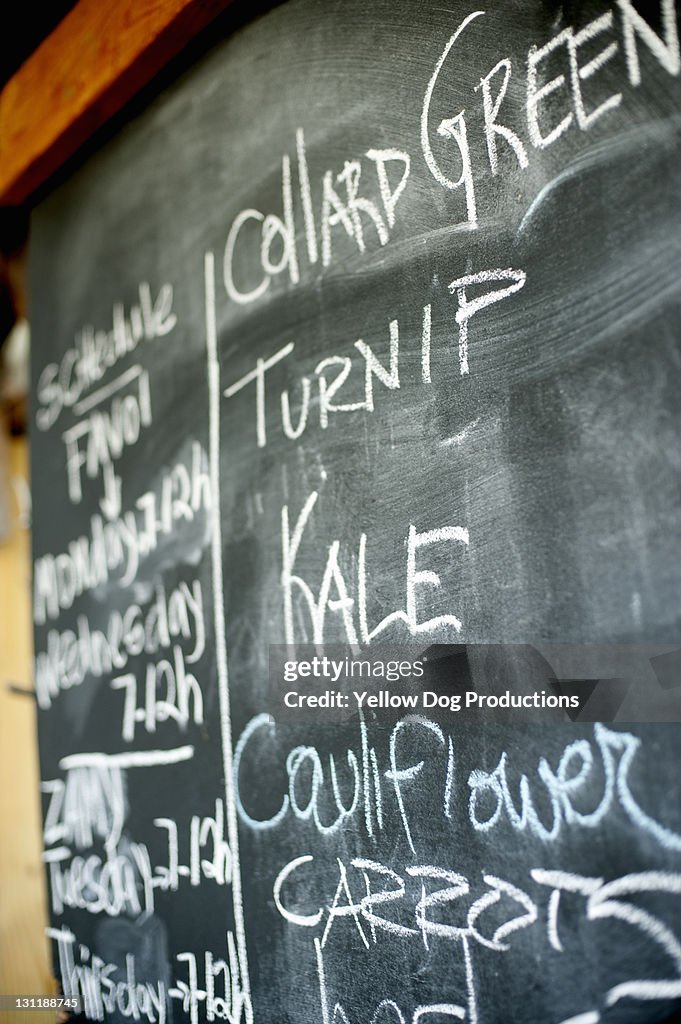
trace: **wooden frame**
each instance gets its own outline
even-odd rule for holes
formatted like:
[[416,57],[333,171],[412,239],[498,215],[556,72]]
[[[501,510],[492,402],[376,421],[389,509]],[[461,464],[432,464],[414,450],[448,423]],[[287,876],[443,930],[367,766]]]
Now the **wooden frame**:
[[0,205],[23,204],[73,155],[97,129],[108,121],[209,23],[229,4],[230,0],[81,0],[20,68],[0,93]]

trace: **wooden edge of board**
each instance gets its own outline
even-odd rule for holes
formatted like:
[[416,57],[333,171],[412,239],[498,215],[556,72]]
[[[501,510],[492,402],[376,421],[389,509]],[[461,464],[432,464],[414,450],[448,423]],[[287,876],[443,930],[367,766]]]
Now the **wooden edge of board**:
[[232,0],[80,0],[0,91],[0,205],[22,205],[103,125],[140,91],[149,81],[225,8]]

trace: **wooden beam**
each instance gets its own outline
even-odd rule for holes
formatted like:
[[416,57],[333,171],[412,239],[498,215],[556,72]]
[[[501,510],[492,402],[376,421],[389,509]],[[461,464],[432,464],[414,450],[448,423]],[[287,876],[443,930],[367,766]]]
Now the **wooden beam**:
[[23,204],[87,139],[129,101],[221,11],[231,0],[80,0],[0,92],[0,205]]

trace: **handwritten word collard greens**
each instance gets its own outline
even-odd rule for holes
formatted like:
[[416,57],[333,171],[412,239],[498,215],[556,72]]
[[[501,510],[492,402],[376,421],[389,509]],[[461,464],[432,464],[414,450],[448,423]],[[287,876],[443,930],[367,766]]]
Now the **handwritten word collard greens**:
[[227,36],[37,207],[32,246],[35,682],[39,710],[45,852],[55,970],[66,996],[79,995],[88,1020],[439,1024],[644,1022],[663,1019],[681,1006],[681,821],[678,780],[678,725],[662,725],[678,681],[656,667],[657,699],[646,720],[634,687],[619,689],[617,722],[570,721],[571,697],[545,722],[465,721],[418,677],[380,683],[382,697],[359,696],[339,718],[302,714],[269,684],[269,646],[286,645],[298,667],[302,646],[342,644],[355,653],[406,644],[411,662],[464,645],[515,644],[520,655],[499,692],[527,688],[523,659],[537,644],[658,644],[664,659],[679,640],[679,346],[681,215],[679,11],[673,0],[494,5],[289,1]]

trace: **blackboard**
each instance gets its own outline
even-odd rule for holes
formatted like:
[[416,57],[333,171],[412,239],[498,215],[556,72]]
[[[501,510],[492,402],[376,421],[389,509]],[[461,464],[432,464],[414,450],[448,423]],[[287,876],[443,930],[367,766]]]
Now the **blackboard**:
[[[55,972],[66,996],[81,996],[84,1019],[347,1024],[637,1022],[671,1019],[681,1006],[681,809],[678,784],[679,484],[681,194],[678,15],[672,1],[492,4],[290,0],[224,36],[37,207],[32,222],[34,613],[45,840]],[[363,658],[372,677],[351,675]]]

